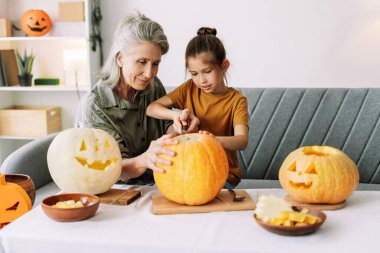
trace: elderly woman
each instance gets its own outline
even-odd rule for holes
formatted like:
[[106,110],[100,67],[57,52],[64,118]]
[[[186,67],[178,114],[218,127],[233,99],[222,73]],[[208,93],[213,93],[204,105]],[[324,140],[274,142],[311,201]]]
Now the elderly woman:
[[158,154],[175,155],[172,150],[163,148],[163,144],[171,144],[175,143],[170,134],[163,136],[169,127],[169,123],[146,116],[146,109],[148,105],[166,94],[162,84],[157,77],[158,68],[161,60],[161,56],[168,52],[169,46],[167,39],[161,26],[143,15],[138,14],[126,17],[119,24],[114,34],[113,43],[107,60],[100,74],[99,80],[90,92],[82,99],[77,117],[77,123],[83,126],[102,129],[112,135],[118,143],[123,158],[122,171],[120,179],[131,184],[147,184],[153,182],[152,170],[162,171],[155,163],[169,164],[169,160],[159,159]]

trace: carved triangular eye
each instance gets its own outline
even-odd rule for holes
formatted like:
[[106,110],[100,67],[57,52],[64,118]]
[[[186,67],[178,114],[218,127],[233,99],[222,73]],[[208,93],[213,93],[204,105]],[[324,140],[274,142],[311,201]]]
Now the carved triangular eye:
[[17,210],[19,203],[19,201],[17,201],[14,205],[6,209],[8,211],[14,210],[13,211]]
[[291,171],[295,172],[296,170],[296,162],[292,162],[294,163],[290,165],[287,170],[290,171]]
[[81,147],[80,146],[80,151],[82,151],[87,150],[87,146],[84,140],[82,140]]
[[316,165],[312,164],[306,169],[305,173],[314,174],[318,174],[315,168],[315,166]]

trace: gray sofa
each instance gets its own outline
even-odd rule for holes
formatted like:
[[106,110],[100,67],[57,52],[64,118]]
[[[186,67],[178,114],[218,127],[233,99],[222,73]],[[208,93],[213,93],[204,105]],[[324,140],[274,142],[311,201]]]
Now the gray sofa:
[[[245,150],[238,152],[238,158],[243,174],[243,179],[237,188],[274,188],[281,187],[278,180],[278,171],[285,157],[292,151],[302,146],[313,145],[329,145],[340,149],[350,156],[357,165],[360,173],[360,181],[359,190],[380,190],[380,88],[360,88],[356,89],[348,88],[240,88],[239,90],[248,98],[250,119],[249,120],[249,144]],[[12,173],[21,173],[30,175],[35,183],[37,190],[36,204],[45,196],[58,191],[49,174],[46,162],[46,151],[54,135],[35,140],[17,150],[6,158],[1,167],[1,172]]]

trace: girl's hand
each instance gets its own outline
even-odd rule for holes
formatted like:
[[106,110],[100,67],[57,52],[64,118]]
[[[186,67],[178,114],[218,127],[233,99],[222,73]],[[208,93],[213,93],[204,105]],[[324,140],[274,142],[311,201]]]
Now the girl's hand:
[[177,117],[173,120],[174,122],[173,126],[175,131],[181,134],[182,132],[183,126],[185,126],[187,128],[186,133],[196,132],[198,128],[200,121],[189,109],[185,109],[181,111],[178,117]]
[[214,134],[211,133],[207,131],[201,130],[198,132],[201,134],[209,135],[213,137],[214,137]]
[[170,165],[172,161],[158,157],[159,154],[164,154],[170,156],[174,156],[176,155],[175,151],[172,150],[167,148],[164,148],[163,145],[172,144],[172,145],[177,144],[177,140],[173,139],[173,135],[171,134],[167,134],[154,141],[151,142],[149,147],[147,151],[143,153],[143,157],[142,158],[145,162],[145,167],[164,174],[164,170],[156,166],[156,164]]

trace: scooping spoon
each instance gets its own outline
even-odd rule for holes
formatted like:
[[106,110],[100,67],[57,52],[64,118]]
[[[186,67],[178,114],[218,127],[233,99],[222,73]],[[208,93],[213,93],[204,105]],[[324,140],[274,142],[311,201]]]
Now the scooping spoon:
[[228,189],[228,191],[232,194],[233,198],[234,203],[235,202],[239,202],[244,200],[245,198],[245,196],[243,196],[237,195],[235,191],[231,189]]

